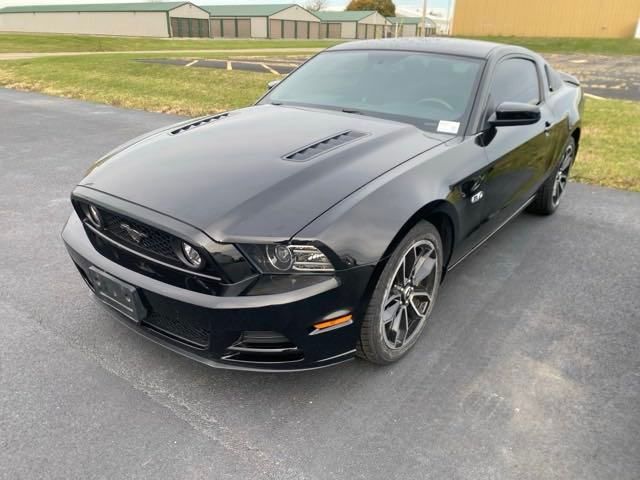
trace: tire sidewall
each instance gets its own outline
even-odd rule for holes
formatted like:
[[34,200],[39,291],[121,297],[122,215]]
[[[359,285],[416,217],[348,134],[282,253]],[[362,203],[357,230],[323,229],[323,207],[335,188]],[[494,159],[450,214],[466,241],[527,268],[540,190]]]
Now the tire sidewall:
[[[369,347],[373,350],[374,358],[369,358],[377,363],[390,363],[395,361],[406,354],[416,342],[424,330],[432,311],[438,295],[442,276],[443,260],[442,242],[438,231],[432,224],[422,220],[409,231],[397,246],[387,261],[374,290],[365,315],[367,321],[372,322],[371,328],[367,330]],[[382,305],[387,287],[395,274],[398,264],[411,244],[422,239],[429,240],[435,245],[437,258],[437,267],[432,300],[426,319],[415,333],[409,342],[398,349],[392,349],[387,346],[382,333]]]
[[[553,171],[553,173],[548,180],[549,184],[546,190],[546,198],[544,199],[546,203],[546,207],[549,212],[554,212],[559,207],[562,202],[563,194],[558,203],[554,205],[553,198],[553,187],[555,182],[556,176],[561,168],[565,152],[570,145],[573,147],[573,156],[570,164],[568,167],[568,174],[570,171],[576,157],[576,153],[575,149],[576,147],[574,138],[571,135],[565,143],[562,148],[556,167]],[[568,182],[568,176],[567,178],[567,184]]]

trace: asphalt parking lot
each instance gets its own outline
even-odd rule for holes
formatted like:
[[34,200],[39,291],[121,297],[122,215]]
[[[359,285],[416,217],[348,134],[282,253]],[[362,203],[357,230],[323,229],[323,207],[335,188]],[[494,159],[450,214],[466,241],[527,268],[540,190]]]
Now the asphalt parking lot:
[[230,70],[250,71],[253,72],[279,74],[284,75],[288,74],[301,64],[303,60],[282,58],[280,59],[230,59],[225,60],[207,59],[151,58],[136,59],[136,61],[144,63],[150,63],[177,66],[197,68],[212,68]]
[[638,479],[640,460],[640,194],[571,183],[562,206],[554,217],[520,216],[448,276],[430,324],[411,354],[398,364],[383,369],[358,360],[320,371],[275,375],[214,370],[186,360],[135,335],[95,305],[66,254],[58,234],[70,212],[69,193],[91,162],[114,146],[141,133],[177,121],[175,117],[0,89],[0,330],[0,478],[127,478],[342,479]]
[[[605,98],[613,98],[640,101],[640,61],[638,57],[625,55],[615,56],[574,54],[542,54],[554,67],[577,77],[587,93]],[[305,60],[302,56],[288,57],[279,58],[231,58],[227,60],[203,59],[157,58],[137,59],[141,62],[187,67],[202,68],[211,68],[269,73],[286,75],[295,69]]]

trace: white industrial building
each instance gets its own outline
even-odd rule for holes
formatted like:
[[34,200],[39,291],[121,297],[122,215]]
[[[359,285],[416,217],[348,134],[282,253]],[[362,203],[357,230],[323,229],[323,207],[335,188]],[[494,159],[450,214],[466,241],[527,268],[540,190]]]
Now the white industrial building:
[[262,4],[248,5],[218,5],[202,6],[209,12],[211,19],[211,27],[212,37],[235,38],[316,39],[320,38],[320,19],[312,13],[297,4]]
[[390,31],[390,36],[395,37],[407,37],[424,36],[424,32],[423,28],[426,29],[426,35],[436,35],[437,25],[430,18],[425,18],[424,26],[422,26],[422,17],[387,17],[387,18],[391,24]]
[[376,11],[320,11],[314,13],[321,19],[322,23],[320,30],[320,38],[362,39],[385,38],[388,34],[389,28],[391,24],[386,18]]
[[0,9],[0,31],[13,32],[56,33],[103,35],[161,37],[209,37],[209,12],[189,2],[149,2],[145,3],[80,4],[16,6]]

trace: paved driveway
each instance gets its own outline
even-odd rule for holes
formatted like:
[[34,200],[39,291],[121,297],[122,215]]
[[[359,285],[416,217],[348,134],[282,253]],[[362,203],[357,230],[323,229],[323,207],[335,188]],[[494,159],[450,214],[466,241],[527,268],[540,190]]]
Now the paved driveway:
[[65,478],[404,479],[637,479],[640,466],[640,195],[572,183],[558,214],[549,218],[521,215],[448,277],[432,320],[413,352],[400,363],[384,369],[357,360],[335,368],[296,374],[274,375],[212,370],[168,352],[132,333],[94,304],[64,251],[58,234],[70,210],[68,193],[91,161],[115,145],[142,132],[173,122],[177,118],[0,89],[0,444],[0,478]]
[[580,81],[584,89],[588,93],[608,98],[615,98],[640,101],[640,56],[621,55],[617,56],[573,54],[544,54],[545,58],[556,68],[576,76]]
[[[616,56],[573,54],[542,54],[556,69],[572,74],[578,78],[586,93],[600,97],[640,101],[640,57],[624,55]],[[211,68],[281,74],[288,74],[300,65],[305,58],[298,55],[291,57],[284,56],[280,58],[270,57],[256,57],[251,55],[224,60],[181,58],[147,58],[135,60],[141,62],[196,68]]]

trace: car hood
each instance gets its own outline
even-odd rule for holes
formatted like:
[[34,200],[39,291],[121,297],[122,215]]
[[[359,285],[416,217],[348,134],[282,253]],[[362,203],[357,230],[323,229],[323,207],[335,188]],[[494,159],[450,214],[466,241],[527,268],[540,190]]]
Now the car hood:
[[395,166],[441,143],[451,137],[427,133],[407,124],[333,111],[271,105],[262,105],[234,111],[218,117],[193,120],[152,134],[115,151],[96,163],[80,184],[140,205],[180,220],[207,233],[213,239],[222,242],[259,241],[284,241],[345,197]]

